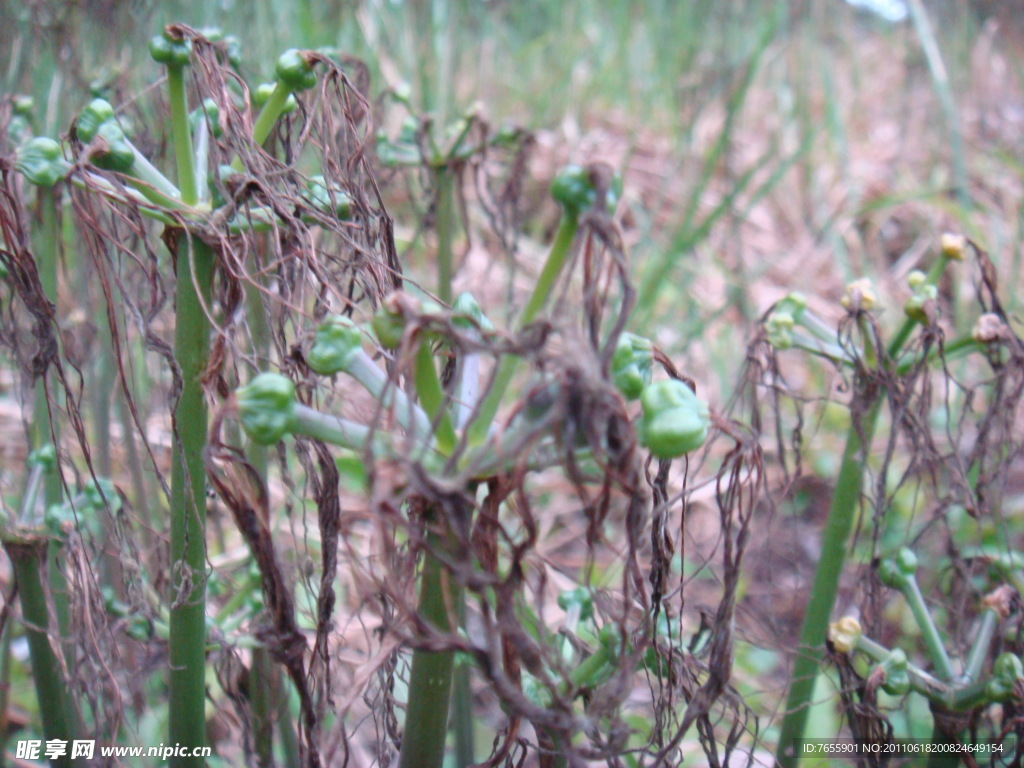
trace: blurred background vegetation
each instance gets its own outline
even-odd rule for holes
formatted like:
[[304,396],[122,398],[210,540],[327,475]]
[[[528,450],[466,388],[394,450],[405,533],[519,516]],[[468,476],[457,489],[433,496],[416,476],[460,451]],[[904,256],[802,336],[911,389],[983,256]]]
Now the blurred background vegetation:
[[[887,16],[840,0],[739,0],[715,3],[668,0],[344,0],[328,4],[299,0],[181,2],[4,0],[0,8],[0,49],[6,53],[0,92],[31,94],[39,107],[41,135],[63,134],[91,93],[121,104],[157,78],[145,44],[166,22],[218,27],[242,40],[242,70],[251,82],[271,78],[276,55],[285,48],[331,46],[366,63],[378,126],[394,135],[403,116],[384,94],[397,91],[440,126],[477,104],[490,124],[520,126],[535,134],[523,203],[541,216],[523,216],[538,228],[524,233],[523,259],[549,235],[555,212],[544,215],[546,183],[563,162],[607,161],[624,172],[623,228],[631,250],[639,303],[631,324],[657,339],[699,386],[715,408],[722,408],[736,389],[746,345],[763,313],[787,291],[801,290],[821,316],[836,322],[844,313],[837,303],[848,281],[869,275],[898,319],[907,273],[923,264],[944,230],[963,231],[986,249],[1006,282],[1006,310],[1018,312],[1024,219],[1024,24],[1016,2],[912,0]],[[793,644],[801,605],[758,592],[752,577],[743,632],[750,643],[740,657],[740,690],[771,713],[785,684],[776,651]],[[476,286],[500,247],[472,224],[484,215],[470,209],[456,286]],[[425,204],[409,184],[383,186],[402,247],[413,244]],[[810,462],[814,474],[833,475],[842,427],[824,405],[811,424],[827,438]],[[972,285],[945,285],[953,311],[951,323],[965,333],[975,318],[955,312],[970,301]],[[814,561],[790,536],[784,543],[764,544],[764,560]],[[409,248],[407,270],[431,286],[429,253]],[[806,370],[807,388],[827,392],[826,373]],[[810,482],[794,506],[814,508],[816,487]],[[811,511],[799,533],[813,539],[818,520]]]

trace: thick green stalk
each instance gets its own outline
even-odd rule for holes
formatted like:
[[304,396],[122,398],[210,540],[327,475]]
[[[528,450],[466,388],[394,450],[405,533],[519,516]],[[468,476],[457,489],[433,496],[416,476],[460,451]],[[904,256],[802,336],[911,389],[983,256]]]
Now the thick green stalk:
[[[784,768],[797,765],[802,747],[802,740],[819,667],[823,658],[822,645],[826,636],[840,576],[845,561],[847,544],[858,514],[864,458],[871,441],[881,407],[881,399],[876,397],[862,423],[851,424],[823,536],[821,550],[808,601],[792,675],[791,684],[778,744],[777,761]],[[858,425],[863,431],[863,437],[858,430]]]
[[[545,264],[519,321],[520,329],[532,322],[548,300],[560,273],[568,258],[571,245],[578,229],[578,217],[564,213],[553,244]],[[518,358],[508,354],[500,362],[492,384],[485,398],[481,404],[479,412],[469,427],[469,444],[479,444],[484,440],[518,365]]]
[[[174,412],[174,433],[176,437],[173,453],[171,516],[172,605],[170,620],[170,741],[194,748],[205,744],[205,620],[206,554],[205,527],[206,518],[205,469],[203,459],[207,428],[207,410],[200,378],[208,362],[210,326],[205,309],[210,305],[214,260],[213,253],[205,244],[183,233],[178,238],[175,355],[182,377],[182,390]],[[174,757],[171,766],[201,766],[202,759]]]
[[[58,299],[58,258],[60,234],[57,215],[58,193],[53,189],[39,189],[40,225],[34,236],[34,255],[41,284],[47,300],[56,306]],[[35,382],[35,405],[33,417],[34,431],[34,446],[38,448],[52,442],[59,452],[60,439],[58,425],[51,420],[47,394],[47,384],[55,386],[55,378],[48,373]],[[44,499],[47,507],[62,503],[62,488],[59,470],[47,471],[44,481]],[[56,401],[57,393],[55,388],[50,392]]]
[[[415,650],[412,659],[404,733],[398,768],[441,768],[443,762],[453,675],[454,653]],[[451,577],[434,551],[445,544],[446,537],[431,532],[427,537],[420,588],[418,611],[422,618],[443,632],[455,631],[454,605],[460,590],[450,581]],[[428,519],[428,525],[436,522]]]
[[[4,546],[10,558],[17,583],[32,665],[32,674],[35,685],[44,735],[47,740],[57,739],[69,742],[74,739],[72,710],[66,682],[49,636],[50,618],[41,575],[46,567],[44,563],[48,549],[46,539],[35,533],[23,535],[16,533],[5,534]],[[60,768],[70,767],[69,750],[64,757],[56,759],[53,763]]]
[[435,218],[435,228],[437,239],[438,297],[444,305],[450,305],[452,300],[453,256],[453,242],[456,223],[455,218],[455,189],[456,175],[448,168],[443,166],[436,169],[435,178],[437,196]]
[[273,676],[273,666],[267,649],[262,646],[252,649],[252,659],[249,678],[249,697],[253,721],[253,747],[256,759],[256,763],[259,768],[269,768],[274,765],[273,758],[273,715],[272,702],[274,695],[274,687],[271,683]]
[[[790,768],[798,764],[802,748],[802,741],[818,672],[823,656],[822,647],[834,605],[840,575],[846,558],[847,546],[858,511],[864,465],[881,409],[883,391],[874,392],[860,425],[853,423],[850,428],[823,536],[822,547],[807,605],[778,744],[776,756],[781,768]],[[887,350],[889,359],[896,359],[917,323],[908,317],[889,343]],[[931,267],[926,277],[926,284],[935,284],[950,261],[943,253]]]
[[[200,378],[208,363],[210,323],[206,313],[211,301],[215,254],[204,242],[183,232],[179,235],[176,259],[175,356],[182,378],[182,389],[173,414],[171,505],[171,578],[169,742],[193,748],[205,745],[206,541],[206,488],[203,456],[207,430],[207,410]],[[182,201],[192,207],[199,201],[182,66],[167,66],[171,120],[171,129]],[[203,766],[202,758],[172,757],[171,767]]]

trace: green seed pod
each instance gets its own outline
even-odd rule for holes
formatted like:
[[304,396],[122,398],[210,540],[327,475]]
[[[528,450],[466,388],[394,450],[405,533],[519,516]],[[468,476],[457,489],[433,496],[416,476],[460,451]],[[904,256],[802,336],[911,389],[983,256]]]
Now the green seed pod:
[[293,382],[284,376],[276,373],[266,372],[257,376],[246,386],[236,390],[236,399],[240,423],[248,436],[256,443],[263,445],[271,445],[281,440],[293,428],[295,405],[295,388]]
[[166,30],[150,39],[149,46],[149,52],[155,62],[171,67],[183,67],[191,64],[192,42],[190,38],[174,38],[169,36]]
[[346,316],[337,315],[327,318],[317,329],[313,346],[306,357],[309,367],[315,372],[321,375],[330,375],[346,370],[351,360],[362,348],[362,335],[353,321]]
[[700,447],[705,442],[710,424],[709,408],[683,381],[669,380],[655,383],[645,387],[641,395],[642,416],[638,426],[638,433],[641,441],[655,457],[665,459],[681,456]]
[[614,384],[628,400],[635,400],[640,397],[643,389],[651,383],[653,362],[653,344],[647,339],[627,332],[620,335],[611,363],[611,371]]
[[386,349],[396,349],[400,344],[406,326],[406,322],[401,305],[405,294],[396,292],[391,294],[384,300],[372,319],[371,323],[373,331],[382,347]]
[[915,573],[918,563],[916,555],[908,548],[902,548],[897,554],[895,558],[883,560],[878,567],[878,575],[883,584],[892,588],[903,589]]
[[938,288],[932,284],[924,284],[919,286],[915,292],[907,301],[904,306],[905,314],[910,318],[924,325],[928,325],[930,321],[929,316],[930,308],[934,308],[938,293]]
[[469,292],[464,291],[457,295],[452,304],[453,313],[452,322],[455,326],[464,330],[470,330],[474,328],[478,328],[483,331],[491,331],[494,327],[482,311],[474,296]]
[[620,654],[622,649],[622,638],[620,629],[615,623],[606,623],[600,628],[598,638],[602,649],[613,659],[617,658]]
[[96,135],[101,125],[111,121],[116,121],[115,113],[111,104],[103,99],[98,98],[92,100],[82,111],[76,120],[76,132],[79,140],[85,143],[91,142]]
[[297,92],[310,89],[316,85],[317,77],[312,65],[303,52],[297,49],[290,49],[279,57],[276,66],[277,79],[293,92]]
[[54,140],[46,137],[36,137],[17,149],[15,166],[20,173],[31,183],[38,186],[48,188],[67,177],[70,166],[64,159],[61,145]]
[[[591,170],[578,165],[570,165],[563,168],[552,181],[550,189],[551,195],[563,208],[568,215],[576,218],[585,210],[596,205],[598,193]],[[605,203],[608,213],[613,213],[620,197],[622,188],[621,176],[616,172],[606,195]]]
[[807,298],[803,293],[795,291],[787,294],[784,298],[777,302],[774,308],[774,312],[783,312],[787,313],[792,317],[794,321],[799,321],[807,307]]
[[55,448],[52,443],[46,443],[30,453],[28,457],[27,462],[30,467],[34,467],[39,466],[43,471],[50,472],[54,471],[57,466],[57,457]]
[[849,654],[855,649],[863,630],[858,620],[851,616],[846,616],[834,622],[830,623],[827,634],[828,641],[838,653]]
[[793,331],[795,324],[794,318],[788,311],[774,310],[765,321],[766,340],[777,350],[786,350],[791,348],[795,342]]
[[34,99],[30,96],[22,94],[17,94],[12,97],[12,113],[16,116],[28,119],[31,118],[34,110]]
[[986,692],[992,701],[1006,701],[1014,694],[1014,690],[1018,681],[1024,679],[1024,666],[1019,658],[1011,653],[1007,652],[1000,655],[993,664],[992,677],[986,687]]
[[340,220],[347,220],[351,218],[352,201],[350,196],[338,187],[333,185],[329,188],[324,176],[317,175],[312,177],[307,184],[307,189],[303,196],[304,200],[313,207],[329,215],[334,215]]
[[886,693],[893,696],[904,696],[910,691],[910,680],[908,672],[908,662],[905,652],[900,649],[893,649],[885,659],[876,666],[884,675],[884,681],[881,686]]
[[96,167],[121,173],[128,173],[135,164],[135,151],[127,141],[121,126],[115,121],[108,121],[99,126],[97,135],[105,144],[105,148],[98,151],[91,157]]

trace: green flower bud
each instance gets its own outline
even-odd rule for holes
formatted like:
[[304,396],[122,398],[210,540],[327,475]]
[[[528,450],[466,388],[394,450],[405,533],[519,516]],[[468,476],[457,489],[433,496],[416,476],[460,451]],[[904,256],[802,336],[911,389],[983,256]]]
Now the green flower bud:
[[920,270],[912,270],[907,276],[907,285],[915,292],[925,284],[927,280],[926,274]]
[[312,370],[321,375],[332,375],[347,368],[351,360],[362,348],[362,335],[353,321],[346,316],[337,315],[330,317],[317,328],[314,343],[307,356],[307,363]]
[[793,331],[795,324],[794,318],[790,313],[785,311],[775,310],[770,314],[765,323],[766,340],[778,350],[788,350],[794,345]]
[[192,49],[192,40],[186,37],[176,38],[171,37],[165,28],[164,32],[151,38],[149,45],[149,52],[155,62],[171,67],[181,67],[190,65]]
[[48,188],[67,177],[70,166],[64,159],[61,145],[52,139],[44,137],[36,137],[20,147],[16,152],[15,168],[31,183],[38,186]]
[[44,472],[51,472],[55,470],[57,466],[57,457],[55,448],[52,443],[47,443],[29,453],[27,464],[31,467],[39,466]]
[[295,388],[293,382],[284,376],[276,373],[265,372],[253,379],[250,384],[235,391],[240,424],[248,436],[256,443],[263,445],[271,445],[281,440],[293,428],[295,405]]
[[[563,208],[568,215],[577,217],[585,210],[596,204],[598,192],[591,169],[576,165],[568,165],[560,171],[552,182],[550,190],[552,196]],[[613,213],[620,197],[622,189],[621,175],[615,173],[605,197],[605,202],[608,213]]]
[[908,548],[902,548],[897,554],[895,558],[883,560],[878,567],[878,575],[883,584],[892,588],[902,589],[914,575],[918,564],[918,560],[915,554]]
[[14,115],[26,119],[31,118],[34,110],[34,99],[30,96],[22,94],[17,94],[12,97],[12,110]]
[[986,691],[992,701],[1005,701],[1013,695],[1017,681],[1024,679],[1024,666],[1019,658],[1011,653],[1007,652],[1000,655],[993,664],[992,677],[986,687]]
[[111,121],[116,121],[115,113],[111,104],[103,99],[98,98],[92,100],[82,111],[76,120],[76,132],[79,139],[84,143],[89,143],[96,135],[101,125]]
[[464,330],[470,330],[476,327],[483,331],[493,330],[494,326],[484,314],[471,292],[464,292],[457,295],[452,304],[453,313],[452,322],[455,326]]
[[396,349],[400,344],[405,328],[406,320],[402,310],[402,304],[405,294],[396,292],[391,294],[384,300],[372,319],[371,324],[379,343],[386,349]]
[[297,92],[310,89],[316,85],[317,79],[313,66],[306,56],[304,52],[297,49],[289,49],[279,57],[276,66],[277,79],[293,92]]
[[938,290],[936,286],[932,284],[922,284],[917,289],[913,295],[908,299],[904,306],[905,314],[912,319],[924,325],[929,325],[929,308],[933,307],[938,295]]
[[827,635],[828,640],[837,653],[848,654],[855,649],[863,630],[858,620],[851,616],[847,616],[829,624]]
[[666,459],[681,456],[700,447],[706,439],[710,422],[709,407],[684,383],[675,379],[652,384],[646,387],[641,394],[642,417],[638,425],[639,438],[655,457]]
[[620,334],[611,363],[611,371],[614,384],[627,400],[635,400],[640,397],[643,389],[651,383],[653,362],[653,344],[647,339],[628,332]]
[[885,676],[881,686],[886,693],[893,696],[904,696],[910,691],[910,680],[908,672],[908,662],[905,652],[900,649],[893,649],[883,661],[875,667]]
[[340,220],[348,220],[351,216],[352,201],[350,196],[338,187],[333,185],[329,189],[325,177],[318,175],[311,178],[307,185],[307,189],[303,196],[304,200],[311,206],[328,214],[336,216]]
[[802,292],[792,291],[775,304],[774,311],[787,313],[795,320],[799,320],[802,316],[807,307],[808,302],[806,297]]
[[115,121],[109,121],[99,126],[97,133],[98,138],[105,144],[105,148],[100,148],[92,157],[94,164],[100,168],[126,174],[131,170],[135,162],[135,151],[127,141],[121,126]]

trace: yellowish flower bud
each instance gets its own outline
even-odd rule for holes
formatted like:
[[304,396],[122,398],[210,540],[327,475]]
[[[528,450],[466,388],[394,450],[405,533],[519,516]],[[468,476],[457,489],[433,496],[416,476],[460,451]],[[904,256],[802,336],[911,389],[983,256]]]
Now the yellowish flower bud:
[[855,648],[863,630],[858,620],[851,616],[847,616],[829,624],[828,640],[837,652],[845,654],[851,653]]
[[867,311],[873,308],[877,300],[871,281],[867,278],[862,278],[852,282],[846,286],[846,290],[841,300],[842,306],[849,311],[854,312],[863,310]]
[[967,244],[966,236],[950,233],[944,233],[940,241],[942,254],[946,257],[953,260],[960,261],[964,260]]

